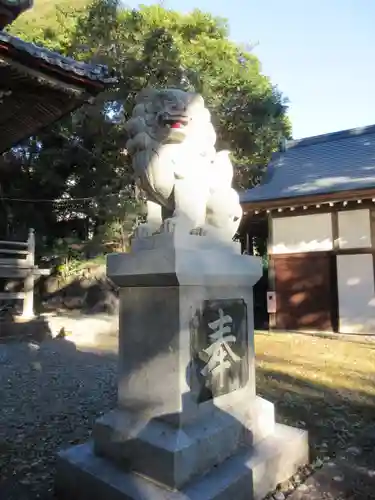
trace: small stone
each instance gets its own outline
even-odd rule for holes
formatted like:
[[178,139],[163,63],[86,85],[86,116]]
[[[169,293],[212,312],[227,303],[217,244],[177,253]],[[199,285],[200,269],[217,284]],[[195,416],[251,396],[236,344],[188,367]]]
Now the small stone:
[[31,484],[31,480],[28,478],[24,478],[19,481],[19,482],[24,485],[29,485]]
[[323,466],[323,461],[319,458],[317,458],[313,463],[312,465],[314,469],[319,468]]
[[309,488],[306,484],[302,484],[298,486],[297,491],[301,492],[305,492],[309,490]]
[[293,480],[296,485],[299,485],[301,482],[301,477],[297,474],[293,476]]
[[274,500],[285,500],[285,494],[280,491],[276,492],[273,496]]
[[313,470],[312,464],[307,464],[304,468],[304,470],[303,468],[304,474],[305,476],[309,476],[313,473],[314,469]]
[[39,465],[42,461],[40,458],[39,460],[37,460],[31,463],[30,466],[31,467],[35,467]]
[[282,488],[283,493],[290,494],[288,493],[292,492],[295,488],[293,484],[290,480],[286,482],[284,488]]
[[286,493],[290,490],[291,486],[293,489],[293,486],[289,480],[288,480],[279,484],[278,487],[279,491],[284,492],[282,493]]
[[361,467],[357,467],[356,469],[358,473],[365,475],[369,472],[368,471],[367,467],[359,466]]
[[335,476],[334,475],[333,480],[337,482],[341,482],[345,479],[344,478],[343,476]]
[[28,346],[31,351],[38,351],[40,348],[41,347],[37,344],[32,342],[30,342],[29,341]]
[[351,446],[353,447],[349,447],[346,451],[347,451],[347,453],[357,456],[361,454],[362,452],[362,451],[359,447]]

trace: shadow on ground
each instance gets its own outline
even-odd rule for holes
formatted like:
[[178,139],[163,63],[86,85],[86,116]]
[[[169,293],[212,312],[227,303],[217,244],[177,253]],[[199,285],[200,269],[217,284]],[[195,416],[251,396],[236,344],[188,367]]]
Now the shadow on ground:
[[[117,377],[117,353],[99,348],[78,348],[69,340],[56,339],[37,343],[19,342],[0,344],[0,448],[0,499],[5,500],[52,500],[56,453],[62,449],[88,440],[96,418],[116,405]],[[375,399],[365,393],[341,388],[336,390],[322,384],[289,375],[280,371],[257,367],[257,392],[263,397],[275,403],[277,420],[285,424],[306,428],[309,432],[312,458],[326,455],[333,456],[354,440],[365,426],[373,421]],[[369,455],[367,466],[375,468],[373,457]]]
[[0,318],[0,342],[11,341],[33,340],[37,342],[41,342],[52,338],[52,334],[47,320],[42,316],[29,319],[25,319],[13,317]]
[[58,450],[89,439],[93,424],[98,416],[114,407],[116,402],[117,372],[117,356],[107,350],[78,350],[73,343],[62,339],[39,342],[34,341],[0,343],[0,460],[0,500],[17,500],[52,499],[53,495],[54,466]]
[[361,391],[352,391],[342,388],[335,390],[323,384],[289,375],[280,371],[257,367],[257,393],[276,404],[276,417],[278,421],[286,424],[304,428],[309,431],[309,437],[312,460],[317,456],[334,455],[342,449],[358,435],[365,425],[373,421],[375,406],[375,398]]

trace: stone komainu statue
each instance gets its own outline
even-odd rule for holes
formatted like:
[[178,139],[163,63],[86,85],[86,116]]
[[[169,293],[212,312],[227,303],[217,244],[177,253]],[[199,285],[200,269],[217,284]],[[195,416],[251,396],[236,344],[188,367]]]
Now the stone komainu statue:
[[232,188],[233,170],[228,151],[215,152],[216,135],[211,120],[210,114],[200,95],[176,89],[145,89],[138,94],[132,116],[125,126],[129,136],[126,147],[132,158],[132,163],[136,178],[147,197],[148,218],[146,223],[138,228],[138,236],[147,236],[159,231],[173,231],[180,229],[184,232],[201,232],[205,234],[220,232],[232,237],[237,230],[242,213],[238,195]]

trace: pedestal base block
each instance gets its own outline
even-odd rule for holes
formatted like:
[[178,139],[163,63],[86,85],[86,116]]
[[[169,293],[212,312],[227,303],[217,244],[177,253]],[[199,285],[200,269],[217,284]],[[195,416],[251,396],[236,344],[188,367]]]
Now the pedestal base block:
[[107,262],[107,275],[120,289],[119,336],[119,379],[117,408],[95,421],[91,442],[60,452],[57,464],[56,491],[60,500],[261,500],[281,482],[293,475],[298,467],[308,462],[308,441],[306,432],[275,423],[274,407],[272,403],[256,396],[253,321],[253,286],[261,276],[262,268],[260,258],[240,255],[238,246],[191,235],[160,234],[136,242],[131,253],[109,255]]
[[122,466],[129,463],[133,471],[173,489],[180,489],[194,477],[204,474],[237,452],[238,448],[244,445],[251,446],[273,434],[275,429],[274,405],[257,396],[251,405],[241,403],[227,411],[214,411],[206,418],[183,428],[173,426],[163,421],[152,420],[143,425],[134,422],[133,414],[121,409],[113,410],[96,421],[93,431],[94,449],[96,454]]
[[105,458],[95,455],[92,442],[74,447],[60,453],[57,461],[56,492],[60,500],[70,500],[75,497],[84,500],[164,500],[260,500],[279,483],[293,475],[298,467],[308,462],[308,441],[306,432],[279,424],[276,424],[274,433],[253,446],[240,448],[237,453],[220,464],[205,475],[197,477],[178,491],[169,489],[131,471],[126,471]]

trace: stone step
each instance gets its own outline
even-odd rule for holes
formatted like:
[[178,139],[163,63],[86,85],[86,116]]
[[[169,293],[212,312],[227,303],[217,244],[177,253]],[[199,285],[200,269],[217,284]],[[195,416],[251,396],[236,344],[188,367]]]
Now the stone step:
[[251,448],[245,448],[213,469],[205,475],[197,478],[179,491],[168,489],[128,470],[123,470],[106,459],[95,455],[92,442],[73,447],[60,453],[57,461],[56,492],[58,500],[69,500],[74,497],[84,500],[163,500],[260,500],[279,483],[289,478],[298,467],[308,462],[308,439],[305,431],[285,426],[277,423],[274,433]]
[[113,410],[96,421],[93,432],[96,453],[110,460],[121,464],[130,461],[132,470],[169,487],[179,489],[194,477],[203,474],[235,453],[242,445],[252,446],[274,432],[275,428],[274,405],[257,396],[253,401],[249,400],[247,405],[240,405],[235,409],[231,406],[225,410],[214,406],[209,407],[210,412],[196,421],[174,426],[166,417],[144,421],[138,421],[133,413],[124,409]]

